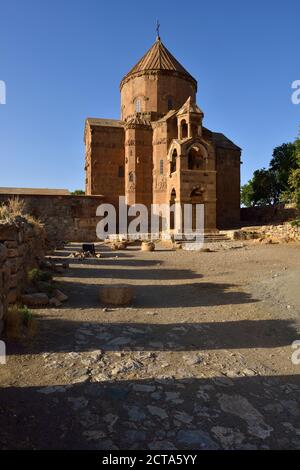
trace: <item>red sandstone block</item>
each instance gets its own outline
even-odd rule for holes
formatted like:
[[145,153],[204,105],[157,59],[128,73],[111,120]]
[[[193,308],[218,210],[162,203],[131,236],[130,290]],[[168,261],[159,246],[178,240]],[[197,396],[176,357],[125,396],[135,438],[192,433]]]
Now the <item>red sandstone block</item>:
[[8,249],[8,250],[7,254],[8,258],[17,258],[19,255],[18,249]]
[[18,248],[18,244],[17,241],[5,241],[4,243],[7,248],[10,249],[14,249]]
[[16,303],[17,299],[17,290],[15,289],[11,289],[8,291],[7,300],[9,304],[11,304]]
[[15,226],[7,225],[9,224],[0,224],[0,241],[8,241],[12,240],[13,241],[18,240],[18,233]]

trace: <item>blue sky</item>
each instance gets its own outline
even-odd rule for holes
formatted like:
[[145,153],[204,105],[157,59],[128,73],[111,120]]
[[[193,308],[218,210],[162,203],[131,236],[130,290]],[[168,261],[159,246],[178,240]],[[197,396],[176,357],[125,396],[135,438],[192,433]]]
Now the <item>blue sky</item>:
[[155,41],[155,24],[158,17],[161,25],[161,38],[165,45],[198,81],[198,102],[205,114],[205,125],[212,130],[223,132],[243,149],[242,181],[249,179],[256,168],[268,165],[274,147],[295,138],[300,124],[300,106],[291,103],[291,83],[300,78],[299,56],[300,32],[300,2],[295,0],[278,1],[262,0],[243,1],[237,0],[218,1],[141,0],[115,1],[85,0],[0,0],[0,80],[4,80],[7,87],[7,104],[0,106],[0,186],[76,188],[84,188],[84,154],[83,137],[84,121],[87,116],[119,118],[119,81]]

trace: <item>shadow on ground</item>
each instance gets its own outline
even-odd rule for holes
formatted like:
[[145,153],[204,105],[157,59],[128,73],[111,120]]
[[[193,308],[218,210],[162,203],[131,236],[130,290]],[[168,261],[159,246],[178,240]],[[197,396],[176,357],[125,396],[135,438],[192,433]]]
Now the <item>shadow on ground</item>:
[[102,350],[107,351],[122,351],[125,347],[127,351],[190,351],[252,348],[270,348],[283,347],[291,344],[295,336],[294,326],[289,320],[270,320],[250,321],[252,320],[199,323],[169,323],[165,324],[157,323],[97,323],[76,321],[53,318],[49,316],[42,316],[38,322],[39,331],[36,337],[30,342],[23,345],[19,343],[7,342],[7,354],[38,354],[42,352],[61,352]]
[[157,380],[136,380],[94,383],[90,382],[50,387],[11,387],[0,389],[1,449],[153,449],[187,450],[216,449],[291,449],[300,448],[300,438],[296,430],[299,424],[300,411],[299,404],[300,379],[298,375],[243,377],[224,382],[221,377],[205,379]]

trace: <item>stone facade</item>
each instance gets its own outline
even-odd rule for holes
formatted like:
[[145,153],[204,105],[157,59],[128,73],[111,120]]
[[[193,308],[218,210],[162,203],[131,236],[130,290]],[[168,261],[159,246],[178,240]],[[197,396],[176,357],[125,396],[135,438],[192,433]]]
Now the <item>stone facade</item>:
[[209,231],[219,228],[228,228],[238,226],[240,215],[240,149],[222,134],[210,131],[203,126],[204,114],[196,103],[197,82],[169,52],[158,37],[153,46],[122,80],[120,85],[121,97],[121,120],[87,118],[85,129],[86,161],[86,195],[102,195],[115,205],[119,196],[125,195],[128,204],[141,203],[149,207],[153,203],[203,203],[205,208],[205,229]]
[[37,260],[43,258],[45,251],[45,242],[46,234],[44,228],[37,225],[32,225],[23,220],[20,220],[15,223],[0,223],[0,336],[3,329],[3,318],[9,305],[15,303],[18,299],[27,281],[27,274],[30,269],[37,266]]

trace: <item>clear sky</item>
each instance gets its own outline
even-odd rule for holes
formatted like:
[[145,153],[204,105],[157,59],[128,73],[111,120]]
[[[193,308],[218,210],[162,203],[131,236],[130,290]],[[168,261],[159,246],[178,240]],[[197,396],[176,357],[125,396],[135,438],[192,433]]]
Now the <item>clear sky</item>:
[[7,89],[6,105],[0,105],[0,186],[67,188],[72,190],[84,187],[84,157],[83,134],[85,117],[119,118],[119,81],[156,40],[155,24],[158,17],[161,25],[161,38],[164,44],[198,81],[198,103],[205,112],[205,127],[224,133],[243,149],[242,179],[244,183],[256,168],[268,165],[273,147],[295,139],[300,122],[300,105],[291,104],[292,82],[300,79],[300,0],[253,0],[249,1],[235,0],[200,1],[196,0],[109,1],[87,0],[0,0],[0,80],[5,81]]

